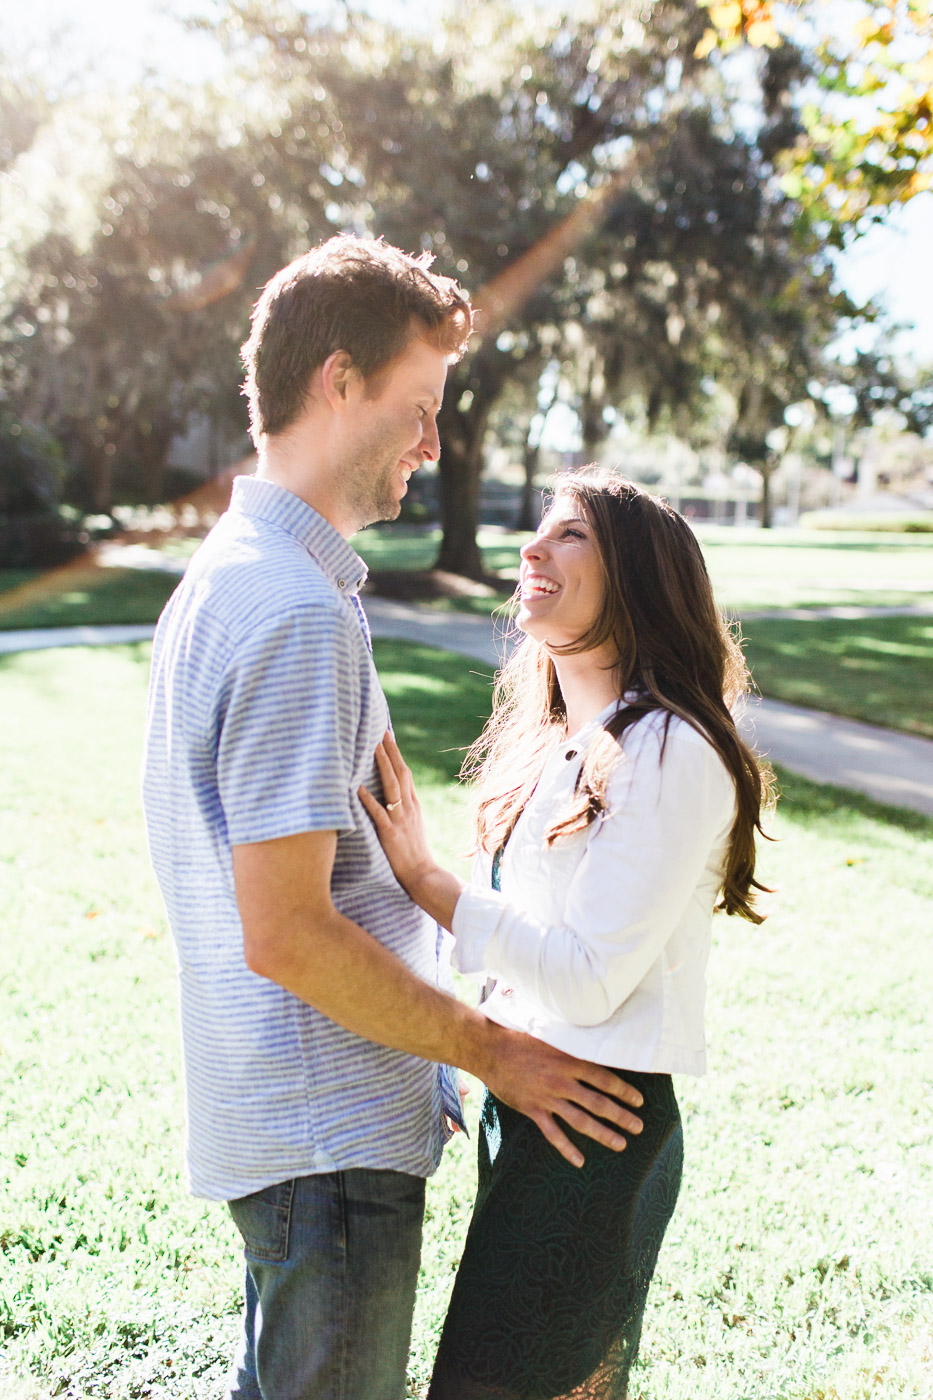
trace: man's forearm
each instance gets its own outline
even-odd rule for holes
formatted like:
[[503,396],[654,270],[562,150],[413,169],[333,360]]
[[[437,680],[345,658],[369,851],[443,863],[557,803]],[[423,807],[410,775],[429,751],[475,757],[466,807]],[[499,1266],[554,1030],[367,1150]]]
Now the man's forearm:
[[[336,838],[333,832],[314,832],[233,848],[234,877],[243,930],[245,961],[254,972],[276,982],[332,1020],[364,1038],[425,1059],[455,1064],[475,1074],[506,1102],[533,1119],[556,1149],[577,1166],[584,1159],[556,1119],[610,1147],[623,1148],[626,1140],[616,1130],[638,1131],[640,1125],[623,1104],[637,1104],[640,1097],[611,1071],[575,1059],[523,1033],[501,1027],[420,978],[377,939],[337,911],[329,894]],[[439,914],[450,914],[457,897],[448,880],[436,892]]]
[[253,970],[276,982],[332,1020],[364,1038],[426,1059],[456,1064],[485,1080],[490,1072],[497,1029],[484,1016],[418,977],[407,965],[359,926],[335,910],[328,915],[318,915],[312,923],[299,919],[289,927],[278,927],[276,939],[264,940],[264,954],[248,959]]

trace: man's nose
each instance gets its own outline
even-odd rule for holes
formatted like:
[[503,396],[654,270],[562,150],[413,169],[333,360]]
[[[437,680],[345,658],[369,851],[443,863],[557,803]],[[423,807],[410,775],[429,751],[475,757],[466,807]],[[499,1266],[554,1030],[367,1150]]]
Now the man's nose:
[[420,446],[423,460],[437,461],[440,454],[440,447],[439,436],[436,421],[432,418],[426,423]]

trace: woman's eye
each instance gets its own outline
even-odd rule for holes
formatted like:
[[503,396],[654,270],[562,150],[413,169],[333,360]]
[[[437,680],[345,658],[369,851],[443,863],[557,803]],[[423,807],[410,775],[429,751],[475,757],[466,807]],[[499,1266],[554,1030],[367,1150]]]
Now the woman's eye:
[[563,537],[566,538],[568,537],[581,540],[585,538],[584,533],[574,528],[568,527],[563,530]]

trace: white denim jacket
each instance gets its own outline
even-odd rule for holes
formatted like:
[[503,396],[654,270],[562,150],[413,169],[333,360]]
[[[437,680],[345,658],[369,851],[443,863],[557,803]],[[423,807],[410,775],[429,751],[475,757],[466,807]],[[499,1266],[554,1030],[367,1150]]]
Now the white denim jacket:
[[499,1024],[526,1031],[564,1051],[604,1065],[635,1070],[703,1074],[706,1068],[704,1025],[705,980],[713,907],[720,889],[735,810],[734,782],[712,745],[686,722],[672,718],[662,760],[663,715],[654,713],[637,722],[623,735],[621,756],[609,780],[606,813],[586,829],[547,847],[543,834],[573,793],[587,745],[618,706],[615,702],[553,753],[507,844],[500,867],[501,892],[490,889],[491,857],[481,853],[453,914],[454,964],[463,973],[493,976],[497,984],[481,1009]]

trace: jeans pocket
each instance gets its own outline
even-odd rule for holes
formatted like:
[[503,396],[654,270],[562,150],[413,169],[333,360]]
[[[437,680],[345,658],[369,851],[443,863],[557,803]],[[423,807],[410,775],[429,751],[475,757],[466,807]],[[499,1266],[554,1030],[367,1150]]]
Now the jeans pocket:
[[288,1256],[290,1220],[295,1183],[293,1179],[263,1189],[250,1195],[229,1201],[228,1205],[232,1218],[244,1241],[246,1258],[262,1262],[283,1263]]

